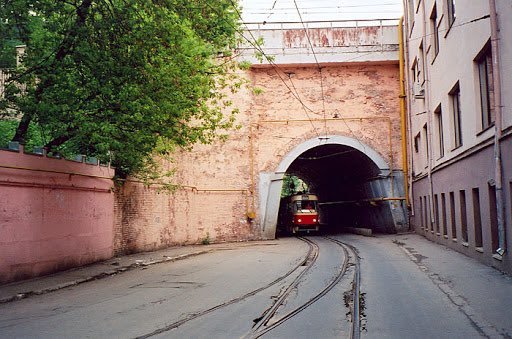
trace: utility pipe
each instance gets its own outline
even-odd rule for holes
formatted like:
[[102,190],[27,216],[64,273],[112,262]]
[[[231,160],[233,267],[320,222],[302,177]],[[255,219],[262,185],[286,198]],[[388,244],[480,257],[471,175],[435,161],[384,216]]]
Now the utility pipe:
[[505,213],[503,194],[504,194],[502,185],[503,179],[501,153],[501,146],[500,141],[502,134],[502,102],[501,96],[502,94],[500,70],[499,31],[495,0],[489,0],[491,32],[491,38],[492,60],[494,96],[495,120],[494,148],[495,168],[495,187],[497,216],[498,238],[498,248],[496,251],[499,255],[503,255],[506,251]]
[[251,205],[252,210],[247,212],[247,216],[251,219],[256,219],[255,204],[255,185],[254,162],[254,144],[253,125],[249,123],[249,160],[250,182]]
[[389,201],[404,201],[406,197],[379,197],[377,198],[366,199],[356,200],[342,201],[322,202],[318,203],[318,205],[326,205],[345,204],[350,204],[364,202],[368,202]]
[[403,17],[401,17],[399,23],[399,60],[400,82],[400,93],[399,97],[400,101],[400,114],[401,118],[402,156],[403,178],[404,182],[404,193],[406,200],[406,206],[410,207],[409,197],[408,190],[408,170],[407,147],[406,113],[406,100],[405,81],[404,58],[403,24]]
[[423,25],[422,34],[422,47],[423,68],[425,80],[425,105],[427,117],[427,139],[426,144],[428,149],[427,158],[429,189],[428,204],[430,207],[429,215],[430,221],[429,223],[431,227],[428,227],[433,234],[434,230],[433,224],[435,221],[434,212],[437,206],[435,206],[433,181],[432,174],[433,149],[432,136],[432,113],[431,104],[430,81],[430,68],[426,66],[428,59],[427,59],[426,38],[428,36],[426,32],[427,22],[426,8],[425,1],[422,1],[422,10],[423,14],[422,27]]
[[[408,142],[408,154],[412,156],[410,156],[407,163],[408,167],[408,188],[409,198],[414,196],[413,178],[412,174],[414,166],[413,147],[413,139],[411,130],[412,122],[411,114],[412,110],[412,105],[411,100],[406,100],[406,111],[410,113],[407,114],[406,135],[409,137]],[[405,68],[404,70],[406,83],[410,85],[406,89],[406,93],[409,93],[409,97],[411,98],[411,78],[409,70],[411,69],[410,64],[409,53],[409,49],[410,45],[409,36],[411,29],[409,26],[410,21],[408,19],[405,23],[405,32],[406,36],[404,45],[405,63]],[[414,199],[409,199],[409,208],[410,217],[415,215],[414,203],[415,205]],[[408,6],[412,5],[409,2],[407,5]]]

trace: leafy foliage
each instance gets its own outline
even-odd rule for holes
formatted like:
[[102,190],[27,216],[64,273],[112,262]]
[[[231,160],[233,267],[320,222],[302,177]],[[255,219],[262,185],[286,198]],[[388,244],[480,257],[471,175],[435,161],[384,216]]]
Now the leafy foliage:
[[177,146],[186,147],[198,142],[208,143],[217,137],[218,131],[232,126],[236,110],[228,108],[232,103],[223,99],[227,89],[235,90],[241,86],[241,81],[234,71],[236,64],[230,54],[237,42],[238,17],[231,0],[204,1],[198,0],[84,0],[52,1],[6,0],[0,7],[0,36],[2,43],[0,57],[7,55],[14,42],[25,44],[26,48],[21,67],[12,70],[4,98],[0,103],[0,116],[5,119],[18,119],[19,123],[12,139],[24,143],[30,138],[29,127],[37,125],[41,128],[44,144],[50,151],[73,150],[78,153],[98,156],[102,161],[111,160],[121,176],[145,171],[149,159],[157,153],[167,154]]
[[[6,147],[9,141],[11,141],[15,133],[17,126],[19,122],[15,120],[0,120],[0,147]],[[41,129],[38,124],[31,124],[27,132],[27,141],[24,148],[28,151],[32,151],[34,147],[43,145],[43,137]]]
[[293,195],[303,192],[308,192],[309,188],[308,186],[303,180],[296,176],[292,175],[285,175],[283,179],[283,185],[281,193],[281,198],[287,197]]

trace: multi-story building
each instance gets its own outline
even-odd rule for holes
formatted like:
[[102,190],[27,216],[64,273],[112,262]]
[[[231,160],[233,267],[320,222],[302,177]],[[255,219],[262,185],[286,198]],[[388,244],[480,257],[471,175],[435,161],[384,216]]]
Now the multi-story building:
[[475,1],[445,0],[404,0],[404,30],[410,154],[411,226],[419,233],[434,241],[441,243],[504,271],[512,272],[512,256],[509,251],[512,244],[511,210],[512,190],[512,70],[512,2],[508,0],[479,0]]

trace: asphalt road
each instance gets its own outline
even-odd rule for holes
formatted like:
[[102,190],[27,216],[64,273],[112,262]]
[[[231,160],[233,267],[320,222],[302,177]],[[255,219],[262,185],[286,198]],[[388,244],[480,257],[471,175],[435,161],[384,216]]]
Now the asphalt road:
[[[50,293],[0,305],[0,338],[83,338],[88,337],[139,338],[349,338],[353,329],[355,278],[359,267],[361,338],[453,338],[510,337],[512,330],[507,313],[512,307],[512,282],[509,277],[494,273],[491,268],[481,268],[489,274],[485,277],[475,278],[471,284],[465,286],[465,270],[481,265],[453,252],[440,252],[441,247],[418,238],[382,236],[372,238],[349,235],[339,235],[330,240],[324,237],[288,238],[242,247],[232,244],[221,250],[175,262],[168,262],[135,270]],[[479,306],[490,291],[487,283],[499,284],[500,302],[487,299],[488,306]],[[441,259],[428,261],[437,255],[444,255],[469,264],[463,265],[454,260],[440,266],[450,271],[435,271]],[[466,286],[472,296],[464,296]],[[442,280],[449,276],[451,281]]]

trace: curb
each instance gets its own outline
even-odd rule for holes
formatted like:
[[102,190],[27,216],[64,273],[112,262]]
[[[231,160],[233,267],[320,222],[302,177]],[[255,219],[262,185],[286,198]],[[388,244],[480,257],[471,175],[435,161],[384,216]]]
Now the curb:
[[115,269],[106,270],[103,272],[84,278],[75,279],[75,280],[55,285],[55,286],[33,291],[21,292],[9,297],[0,298],[0,304],[12,302],[24,299],[32,296],[45,294],[57,291],[69,287],[78,285],[95,280],[97,280],[112,276],[141,267],[145,267],[157,264],[181,260],[215,251],[217,249],[211,249],[185,254],[183,254],[173,257],[166,256],[162,259],[145,262],[138,260],[136,262],[129,265],[121,266]]

